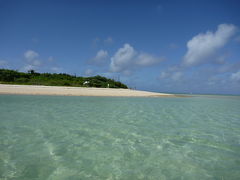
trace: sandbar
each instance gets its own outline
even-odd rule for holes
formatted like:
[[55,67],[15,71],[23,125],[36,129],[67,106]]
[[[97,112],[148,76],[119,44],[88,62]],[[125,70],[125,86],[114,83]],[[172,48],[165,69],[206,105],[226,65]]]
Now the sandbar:
[[97,88],[77,87],[55,86],[32,85],[16,85],[4,84],[0,84],[0,94],[12,94],[33,95],[54,95],[75,96],[103,96],[134,97],[176,97],[174,94],[160,93],[145,91],[136,90],[128,89],[105,88]]

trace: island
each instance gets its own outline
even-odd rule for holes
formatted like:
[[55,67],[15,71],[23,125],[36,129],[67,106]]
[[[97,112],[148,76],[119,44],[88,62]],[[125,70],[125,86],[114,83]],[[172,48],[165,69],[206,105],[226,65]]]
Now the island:
[[60,73],[61,74],[42,73],[38,73],[33,70],[31,70],[26,73],[13,70],[4,69],[0,69],[0,94],[10,94],[49,95],[57,95],[80,96],[115,96],[138,97],[176,97],[176,95],[171,94],[143,91],[130,89],[124,84],[118,81],[104,77],[100,76],[86,77],[80,77],[73,75],[66,74]]

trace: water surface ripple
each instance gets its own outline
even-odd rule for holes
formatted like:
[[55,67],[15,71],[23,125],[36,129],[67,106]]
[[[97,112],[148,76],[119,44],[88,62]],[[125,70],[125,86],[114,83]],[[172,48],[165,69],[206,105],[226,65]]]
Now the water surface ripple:
[[0,180],[63,180],[94,179],[98,180],[113,179],[181,179],[188,180],[201,179],[240,179],[240,98],[236,96],[202,96],[187,98],[134,98],[112,97],[80,97],[46,96],[0,95]]

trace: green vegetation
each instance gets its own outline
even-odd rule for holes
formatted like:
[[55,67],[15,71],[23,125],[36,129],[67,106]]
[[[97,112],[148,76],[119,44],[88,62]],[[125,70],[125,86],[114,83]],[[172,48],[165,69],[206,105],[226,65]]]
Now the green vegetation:
[[95,87],[108,88],[106,87],[113,88],[128,88],[126,85],[118,81],[117,81],[100,76],[86,77],[80,77],[74,76],[67,74],[62,73],[58,74],[54,73],[55,74],[47,73],[38,73],[33,70],[28,71],[28,73],[20,72],[12,70],[4,69],[0,69],[0,83],[30,85],[37,85],[58,86],[65,86],[86,87]]

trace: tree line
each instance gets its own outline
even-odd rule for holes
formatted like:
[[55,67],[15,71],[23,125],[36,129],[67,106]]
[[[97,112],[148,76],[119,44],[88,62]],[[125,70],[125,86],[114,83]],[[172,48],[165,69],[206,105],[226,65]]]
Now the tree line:
[[21,72],[14,70],[4,69],[0,69],[0,83],[11,84],[33,85],[37,85],[58,86],[65,86],[86,87],[91,87],[108,88],[106,87],[113,88],[123,88],[127,89],[128,87],[124,84],[118,81],[101,76],[97,75],[98,76],[88,77],[78,77],[74,75],[70,75],[65,73],[40,73],[36,72],[33,70],[29,70],[27,73]]

